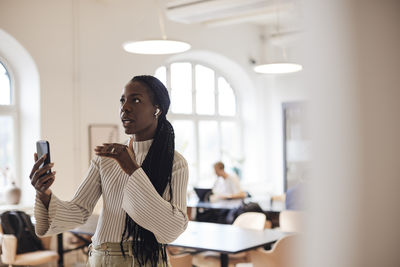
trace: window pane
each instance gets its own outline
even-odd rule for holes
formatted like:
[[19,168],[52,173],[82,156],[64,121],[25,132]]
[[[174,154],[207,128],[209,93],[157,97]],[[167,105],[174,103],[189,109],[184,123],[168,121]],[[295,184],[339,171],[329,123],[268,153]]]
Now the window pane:
[[234,122],[221,122],[221,139],[222,144],[221,144],[223,155],[222,159],[224,163],[228,166],[232,166],[239,167],[241,162],[240,145],[240,140],[239,138],[240,134],[238,125]]
[[174,120],[172,123],[174,128],[175,136],[175,149],[184,156],[188,163],[189,167],[189,184],[192,185],[197,179],[197,169],[195,147],[194,122],[187,120]]
[[208,187],[212,186],[215,180],[215,176],[213,168],[214,163],[220,160],[220,156],[218,130],[216,121],[199,121],[199,149],[200,163],[199,170],[200,176],[197,184],[200,186]]
[[0,63],[0,105],[10,105],[11,103],[11,86],[9,76],[7,71],[1,62]]
[[11,168],[12,167],[13,159],[13,153],[12,155],[13,149],[13,120],[11,116],[0,116],[0,169],[4,170],[7,167]]
[[[170,118],[175,130],[176,139],[175,140],[176,148],[186,159],[189,165],[189,186],[198,186],[211,187],[215,181],[215,175],[213,167],[214,163],[220,160],[224,161],[230,170],[231,167],[241,167],[241,147],[239,127],[237,121],[227,121],[218,115],[227,116],[236,116],[237,112],[236,103],[236,98],[233,90],[229,83],[223,78],[218,76],[214,70],[205,66],[188,62],[177,62],[169,65],[159,67],[155,72],[155,76],[165,84],[170,84],[171,109]],[[216,116],[215,120],[202,120],[199,115],[207,115]],[[186,114],[186,116],[177,116],[173,114]],[[218,99],[218,105],[215,104]]]
[[236,113],[236,104],[235,97],[233,91],[231,87],[224,78],[220,77],[219,79],[218,77],[218,90],[219,96],[218,94],[219,113],[221,115],[230,116],[234,116]]
[[209,68],[200,65],[196,65],[195,70],[196,80],[195,78],[196,88],[196,113],[201,114],[211,115],[215,113],[215,75],[213,70]]
[[192,93],[190,92],[181,92],[172,89],[171,92],[171,112],[175,113],[188,114],[192,113]]
[[192,113],[192,68],[190,63],[172,63],[171,66],[171,111],[174,113],[181,113],[188,114]]
[[167,82],[166,71],[166,67],[162,66],[157,69],[155,73],[155,77],[159,79],[164,85],[165,86],[167,87],[167,83],[166,80]]

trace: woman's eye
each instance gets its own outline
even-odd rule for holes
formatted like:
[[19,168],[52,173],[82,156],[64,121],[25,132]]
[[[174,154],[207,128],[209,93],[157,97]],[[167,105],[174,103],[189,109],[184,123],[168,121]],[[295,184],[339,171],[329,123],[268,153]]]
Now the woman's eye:
[[121,105],[122,104],[124,103],[124,99],[121,98],[120,101]]
[[136,98],[135,98],[131,100],[135,103],[140,103],[140,99]]

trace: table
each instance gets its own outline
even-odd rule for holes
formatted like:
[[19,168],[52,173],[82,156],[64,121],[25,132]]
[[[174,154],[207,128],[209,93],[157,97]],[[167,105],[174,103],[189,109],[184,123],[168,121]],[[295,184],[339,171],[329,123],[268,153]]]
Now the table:
[[[230,210],[238,208],[242,205],[243,202],[247,203],[252,202],[258,203],[266,216],[268,220],[272,222],[272,227],[279,227],[279,215],[280,211],[285,210],[284,203],[272,202],[269,197],[259,196],[261,197],[251,197],[243,199],[222,200],[215,202],[207,202],[199,201],[197,197],[192,197],[187,200],[188,211],[188,215],[191,215],[191,208],[195,208],[196,215],[200,214],[202,209],[219,210],[227,212],[223,216],[224,219]],[[222,223],[221,219],[211,220],[200,218],[199,217],[198,221],[204,221]]]
[[243,199],[221,200],[214,202],[209,202],[199,201],[197,197],[192,197],[187,200],[187,207],[197,208],[220,209],[232,209],[240,207],[243,202],[247,203],[254,202],[258,203],[264,212],[279,212],[285,208],[284,203],[272,202],[269,197],[250,197]]
[[63,234],[61,233],[57,235],[58,251],[59,257],[58,266],[60,267],[64,266],[63,257],[64,254],[75,250],[81,249],[90,245],[91,244],[91,240],[85,238],[80,235],[86,235],[93,236],[95,232],[97,225],[99,215],[92,214],[88,219],[85,224],[82,225],[76,228],[69,231],[73,234],[78,238],[84,242],[84,244],[74,248],[65,250],[63,247]]
[[199,208],[216,209],[231,209],[238,208],[242,204],[243,200],[239,199],[229,200],[222,200],[214,202],[210,202],[198,201],[198,199],[189,199],[187,203],[188,208],[189,207]]
[[267,229],[261,231],[245,229],[232,225],[211,223],[201,222],[189,221],[188,226],[184,233],[179,236],[178,239],[168,245],[171,246],[187,248],[203,251],[212,251],[220,253],[220,257],[221,267],[228,267],[228,254],[235,254],[273,243],[288,234],[277,230]]

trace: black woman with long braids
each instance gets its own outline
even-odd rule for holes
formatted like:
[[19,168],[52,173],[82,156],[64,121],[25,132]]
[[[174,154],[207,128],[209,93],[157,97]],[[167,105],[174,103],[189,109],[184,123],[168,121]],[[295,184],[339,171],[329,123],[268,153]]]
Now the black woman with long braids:
[[55,180],[55,172],[44,174],[55,165],[51,163],[41,167],[46,155],[39,159],[35,156],[35,162],[30,176],[31,182],[36,190],[35,214],[36,220],[36,231],[39,236],[54,235],[74,228],[85,223],[92,212],[100,196],[103,196],[103,207],[90,248],[87,266],[143,266],[147,267],[170,266],[166,251],[166,245],[176,239],[186,228],[188,220],[186,212],[186,196],[188,177],[187,161],[174,148],[174,134],[173,127],[166,118],[170,103],[167,88],[153,76],[143,75],[134,77],[124,88],[120,99],[121,105],[120,114],[123,127],[130,138],[125,144],[107,143],[95,148],[96,155],[92,160],[86,176],[71,201],[63,201],[57,198],[49,188]]

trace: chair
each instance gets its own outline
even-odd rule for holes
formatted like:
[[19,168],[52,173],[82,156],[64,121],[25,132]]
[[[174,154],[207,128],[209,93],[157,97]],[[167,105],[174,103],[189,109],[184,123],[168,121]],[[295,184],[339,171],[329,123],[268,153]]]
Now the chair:
[[[265,227],[266,223],[266,216],[264,213],[256,212],[245,212],[238,216],[232,224],[242,228],[247,229],[262,231]],[[249,256],[249,252],[242,252],[235,254],[229,255],[229,261],[233,263],[245,262],[249,262],[250,260]]]
[[261,248],[249,252],[251,261],[253,263],[253,267],[289,267],[293,266],[292,260],[294,259],[293,254],[296,250],[297,243],[299,240],[299,235],[290,235],[282,238],[275,243],[271,250],[265,250]]
[[[17,239],[14,235],[8,234],[3,234],[0,228],[0,239],[2,251],[1,258],[2,263],[6,264],[10,267],[13,265],[37,265],[57,261],[59,257],[57,252],[50,250],[46,250],[24,253],[20,254],[16,254],[17,248]],[[48,248],[49,244],[49,239],[42,239],[42,242],[45,248]]]
[[266,216],[264,213],[256,212],[245,212],[238,216],[233,223],[233,224],[242,228],[256,230],[263,230],[266,223]]
[[272,221],[268,220],[266,220],[264,225],[264,229],[271,229],[272,227]]
[[[246,212],[239,215],[234,221],[232,225],[234,225],[242,228],[261,231],[264,230],[265,226],[269,226],[266,219],[266,214],[259,212]],[[235,254],[229,254],[229,262],[234,264],[244,262],[249,262],[249,256],[248,252],[243,252]],[[204,252],[205,257],[219,257],[219,254],[212,252]]]
[[284,203],[286,199],[286,195],[284,194],[280,195],[275,195],[271,197],[271,203],[275,201],[282,202]]
[[304,213],[303,211],[288,210],[284,210],[280,212],[279,219],[280,230],[286,232],[301,232],[303,229],[303,224],[302,226]]
[[188,253],[178,254],[175,255],[170,253],[168,249],[167,248],[167,252],[171,266],[172,267],[192,267],[192,261],[193,257],[192,255]]

